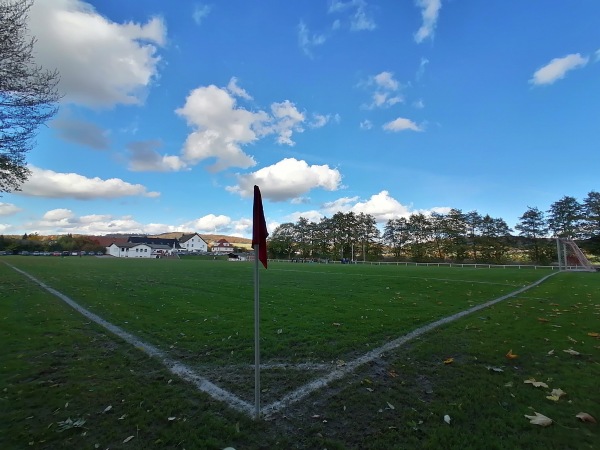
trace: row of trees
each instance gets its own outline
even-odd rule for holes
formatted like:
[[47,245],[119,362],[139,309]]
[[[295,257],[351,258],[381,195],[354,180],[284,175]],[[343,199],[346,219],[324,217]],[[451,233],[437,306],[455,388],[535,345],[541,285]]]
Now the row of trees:
[[448,213],[414,214],[408,217],[389,220],[381,233],[372,214],[338,212],[330,218],[324,217],[318,222],[312,222],[302,217],[295,223],[284,223],[274,230],[269,240],[269,253],[272,258],[331,259],[344,259],[377,260],[385,255],[400,259],[409,259],[417,261],[443,260],[501,263],[511,260],[525,260],[538,263],[548,263],[554,259],[556,249],[552,236],[586,241],[581,244],[592,254],[600,254],[600,193],[591,190],[581,204],[573,197],[566,196],[551,205],[550,209],[545,212],[533,207],[528,207],[513,231],[502,218],[496,218],[473,211],[465,213],[458,209],[451,209]]
[[65,251],[92,251],[96,252],[100,251],[105,252],[106,248],[100,245],[99,242],[88,236],[74,236],[70,234],[58,236],[52,239],[47,239],[35,233],[27,235],[25,233],[21,238],[7,237],[0,235],[0,251],[7,251],[13,253],[17,253],[23,251],[35,252],[36,251],[44,252]]

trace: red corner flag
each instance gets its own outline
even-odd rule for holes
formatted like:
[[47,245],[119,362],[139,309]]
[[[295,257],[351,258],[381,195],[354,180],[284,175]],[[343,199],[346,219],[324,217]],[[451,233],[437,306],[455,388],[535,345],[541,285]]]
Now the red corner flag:
[[266,239],[268,235],[264,214],[261,194],[258,186],[254,185],[253,223],[253,229],[252,246],[259,245],[258,258],[266,269],[267,267],[267,250]]

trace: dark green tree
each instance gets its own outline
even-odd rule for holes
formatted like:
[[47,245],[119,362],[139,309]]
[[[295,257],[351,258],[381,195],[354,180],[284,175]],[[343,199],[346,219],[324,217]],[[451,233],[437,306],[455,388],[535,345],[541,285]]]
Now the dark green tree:
[[519,231],[519,235],[526,239],[526,246],[528,250],[530,260],[536,263],[548,263],[550,258],[546,237],[549,230],[545,216],[543,211],[541,211],[536,207],[528,207],[527,211],[519,218],[519,222],[514,228]]
[[583,219],[583,227],[586,237],[595,237],[600,236],[600,193],[595,191],[590,191],[584,199],[582,207]]
[[559,237],[571,239],[576,239],[582,236],[583,215],[582,206],[574,197],[569,196],[565,196],[557,202],[552,203],[548,212],[548,226],[554,237]]

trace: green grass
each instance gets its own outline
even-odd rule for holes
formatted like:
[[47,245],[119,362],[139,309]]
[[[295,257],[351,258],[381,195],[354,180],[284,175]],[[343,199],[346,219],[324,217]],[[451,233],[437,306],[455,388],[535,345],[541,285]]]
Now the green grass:
[[[573,416],[581,410],[600,418],[598,388],[600,342],[586,334],[598,331],[600,280],[597,274],[560,274],[526,293],[427,334],[274,416],[270,422],[256,424],[176,379],[153,360],[99,328],[9,268],[0,263],[0,336],[4,345],[0,349],[0,423],[0,448],[23,448],[33,442],[34,448],[83,448],[99,443],[104,448],[264,448],[591,448],[599,436],[596,426],[578,422]],[[295,264],[273,264],[261,271],[262,339],[263,362],[326,362],[350,359],[422,325],[519,288],[550,272],[537,270],[432,268]],[[243,366],[253,361],[252,265],[214,261],[119,260],[104,258],[11,258],[3,259],[34,275],[101,316],[167,351],[170,355],[211,374],[218,383],[251,401],[252,372]],[[274,400],[318,374],[278,369],[263,372],[264,401]],[[556,403],[546,399],[547,392],[522,383],[531,376],[567,391],[567,396]],[[530,424],[522,415],[532,413],[532,408],[557,422],[543,429]],[[85,429],[56,432],[57,423],[69,417],[86,419]],[[510,361],[504,356],[511,347],[520,357]],[[569,347],[581,352],[578,358],[561,351]],[[444,413],[453,417],[450,427],[443,422]],[[485,365],[502,368],[503,372],[489,371]],[[449,357],[455,358],[453,364],[442,364]],[[136,438],[122,444],[130,434]],[[113,410],[101,413],[110,404]]]

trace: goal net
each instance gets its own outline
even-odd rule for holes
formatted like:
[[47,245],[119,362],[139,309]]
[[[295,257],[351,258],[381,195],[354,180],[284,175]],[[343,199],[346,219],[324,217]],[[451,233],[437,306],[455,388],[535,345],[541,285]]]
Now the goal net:
[[590,262],[575,242],[569,239],[557,238],[557,244],[558,262],[560,270],[596,271],[595,267]]

